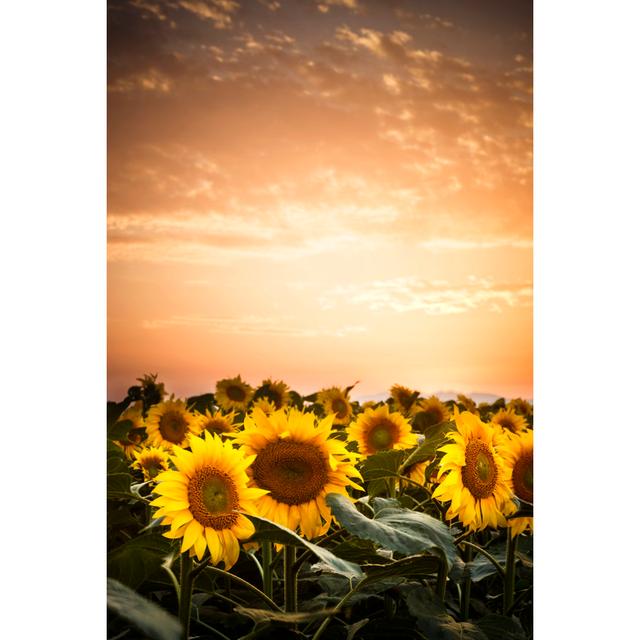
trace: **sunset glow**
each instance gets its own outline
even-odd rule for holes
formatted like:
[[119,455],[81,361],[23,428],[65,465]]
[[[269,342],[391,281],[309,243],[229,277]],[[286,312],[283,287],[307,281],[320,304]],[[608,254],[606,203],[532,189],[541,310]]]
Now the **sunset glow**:
[[254,385],[271,376],[306,394],[324,386],[357,384],[354,397],[380,396],[395,382],[429,393],[449,390],[532,398],[532,43],[530,3],[331,0],[263,0],[245,3],[231,0],[109,1],[108,184],[108,398],[118,400],[143,372],[157,373],[169,391],[181,396],[212,391],[217,379],[239,375]]

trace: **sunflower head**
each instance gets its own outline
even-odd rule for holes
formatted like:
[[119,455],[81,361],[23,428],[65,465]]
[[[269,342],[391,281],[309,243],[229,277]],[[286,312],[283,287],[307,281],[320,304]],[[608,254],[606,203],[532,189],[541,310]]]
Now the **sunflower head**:
[[[421,462],[415,463],[406,468],[403,475],[405,476],[414,482],[424,486],[426,481],[425,474],[430,461],[423,461]],[[405,485],[411,485],[405,481],[401,480],[400,479],[399,484],[401,490],[405,488]]]
[[244,382],[239,375],[233,378],[223,379],[217,382],[215,396],[216,402],[220,407],[226,411],[237,410],[242,411],[246,411],[253,394],[251,386]]
[[146,421],[147,432],[150,444],[170,448],[174,445],[182,447],[187,446],[189,434],[199,434],[201,430],[199,419],[191,412],[187,410],[185,402],[172,397],[170,400],[162,402],[151,407],[148,413]]
[[446,516],[451,519],[457,516],[464,526],[472,530],[479,530],[488,527],[506,526],[504,515],[512,509],[511,492],[508,480],[508,472],[497,448],[501,441],[501,434],[490,425],[482,422],[478,416],[466,411],[461,413],[454,409],[454,418],[457,430],[447,434],[453,442],[439,449],[445,453],[441,462],[438,477],[440,483],[433,493],[433,497],[442,502],[451,502]]
[[199,419],[201,431],[207,431],[212,434],[217,434],[221,436],[225,434],[229,434],[234,433],[237,429],[236,425],[234,425],[235,411],[225,414],[221,411],[217,411],[213,413],[206,409],[204,414],[196,413],[196,417]]
[[158,483],[153,492],[159,496],[150,504],[158,508],[153,517],[163,517],[161,524],[171,526],[163,535],[169,538],[182,538],[181,552],[187,551],[201,560],[208,547],[213,565],[223,561],[226,569],[234,565],[239,555],[239,541],[252,537],[255,530],[252,524],[241,512],[255,513],[254,502],[267,492],[257,488],[248,488],[247,468],[254,458],[245,458],[240,451],[234,449],[230,441],[223,441],[216,435],[205,432],[204,439],[193,436],[189,437],[190,452],[174,446],[171,461],[177,469],[163,472],[156,477]]
[[392,449],[406,449],[415,446],[419,440],[417,434],[412,433],[410,423],[398,412],[389,413],[389,406],[385,404],[375,409],[368,408],[356,418],[347,428],[347,432],[349,439],[358,443],[358,449],[361,454],[368,455]]
[[420,392],[398,384],[396,384],[391,387],[390,392],[395,408],[404,415],[407,415],[411,410],[419,396]]
[[144,411],[148,410],[153,405],[162,402],[166,394],[164,383],[157,381],[158,374],[146,374],[136,380],[141,384],[137,387],[133,387],[129,390],[129,394],[134,396],[138,399],[142,400]]
[[[520,500],[533,504],[534,483],[533,478],[534,465],[533,458],[533,430],[525,429],[514,436],[501,439],[498,449],[504,459],[509,475],[509,482],[514,495]],[[514,536],[528,529],[533,531],[533,517],[520,517],[507,520],[513,537]]]
[[475,401],[471,398],[463,394],[457,394],[457,402],[463,406],[465,410],[473,414],[478,414],[477,407]]
[[513,409],[514,412],[526,418],[530,418],[533,414],[533,407],[531,403],[524,399],[520,398],[516,398],[511,400],[507,403],[507,408]]
[[304,413],[294,408],[278,410],[268,416],[258,407],[249,415],[245,416],[244,429],[235,436],[244,454],[255,459],[248,469],[251,485],[270,492],[257,501],[256,506],[261,515],[293,530],[299,529],[302,535],[311,539],[327,531],[333,517],[326,503],[325,498],[328,493],[334,492],[347,495],[346,486],[361,489],[351,478],[362,478],[354,465],[358,457],[346,450],[344,443],[331,437],[332,415],[318,422],[314,413]]
[[251,406],[250,411],[254,411],[255,409],[259,409],[268,416],[277,410],[273,402],[269,400],[265,397],[259,397],[261,398],[254,399]]
[[498,425],[503,429],[513,434],[521,432],[527,429],[527,422],[525,418],[515,412],[513,408],[501,409],[491,418],[491,423]]
[[132,424],[131,428],[123,439],[114,441],[114,444],[123,450],[126,458],[132,460],[136,451],[140,450],[143,441],[146,437],[144,419],[142,413],[142,401],[137,401],[123,412],[118,419],[120,421],[129,420]]
[[412,410],[412,415],[415,416],[419,413],[421,414],[421,424],[423,429],[432,426],[445,422],[450,420],[450,413],[446,405],[436,396],[433,395],[428,398],[419,400],[414,406]]
[[317,398],[317,402],[323,406],[325,415],[334,414],[334,424],[343,425],[347,425],[351,420],[353,412],[348,394],[337,387],[332,387],[319,391]]
[[289,393],[289,387],[282,381],[274,381],[270,379],[266,379],[256,391],[254,397],[255,399],[264,398],[272,402],[276,409],[276,411],[289,405],[290,398]]
[[157,475],[163,471],[168,470],[169,457],[167,449],[159,447],[147,447],[134,454],[135,460],[131,465],[132,468],[142,471],[145,481],[154,480]]

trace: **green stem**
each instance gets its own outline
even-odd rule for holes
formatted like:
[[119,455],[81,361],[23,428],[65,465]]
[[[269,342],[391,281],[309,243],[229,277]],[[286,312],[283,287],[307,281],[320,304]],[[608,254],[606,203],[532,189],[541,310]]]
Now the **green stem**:
[[266,596],[273,600],[273,573],[271,565],[273,553],[272,543],[268,540],[262,541],[262,558],[263,580],[263,590]]
[[515,585],[515,567],[517,543],[518,536],[512,536],[510,529],[507,533],[507,550],[506,567],[504,585],[504,611],[506,616],[513,604]]
[[334,609],[334,613],[330,614],[329,613],[322,623],[313,636],[311,640],[318,640],[320,638],[331,621],[334,615],[341,611],[342,608],[349,598],[357,591],[360,586],[365,580],[362,580],[344,596]]
[[482,547],[473,543],[466,541],[462,541],[461,544],[474,549],[484,556],[493,564],[497,571],[500,576],[504,579],[505,577],[505,570],[493,556],[487,551]]
[[393,498],[392,499],[396,498],[396,482],[395,478],[394,478],[387,480],[389,498]]
[[[467,575],[464,580],[462,585],[461,600],[461,614],[463,622],[469,618],[470,599],[471,591],[471,579],[470,575]],[[473,555],[473,549],[470,545],[466,544],[463,553],[463,558],[466,563],[471,562]]]
[[445,561],[441,558],[438,570],[437,577],[437,587],[436,589],[438,597],[443,604],[445,602],[447,579],[447,565]]
[[193,584],[192,567],[193,562],[187,551],[181,555],[180,580],[179,617],[183,632],[183,640],[188,640],[189,636],[189,628],[191,608]]
[[294,570],[294,566],[296,557],[296,550],[294,546],[284,545],[284,579],[285,601],[285,611],[294,613],[297,609],[297,574]]
[[251,591],[260,598],[274,611],[282,612],[282,611],[275,602],[256,587],[238,576],[213,566],[209,564],[207,570],[221,576],[223,576],[228,579],[236,582]]

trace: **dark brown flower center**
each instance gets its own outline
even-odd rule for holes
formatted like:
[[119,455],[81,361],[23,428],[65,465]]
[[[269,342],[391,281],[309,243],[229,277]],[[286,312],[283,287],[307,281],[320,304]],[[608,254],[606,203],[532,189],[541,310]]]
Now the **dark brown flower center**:
[[348,405],[343,399],[339,398],[332,399],[331,406],[332,412],[336,413],[336,417],[339,419],[342,419],[346,417],[348,413]]
[[516,433],[517,430],[514,422],[510,417],[504,416],[506,417],[501,418],[498,422],[503,428],[508,430],[513,433]]
[[513,468],[512,475],[512,479],[515,493],[517,497],[529,503],[533,503],[533,456],[532,452],[527,452],[520,456],[517,460]]
[[237,402],[243,402],[246,397],[246,393],[243,387],[236,385],[229,385],[226,391],[228,396],[232,401]]
[[239,497],[234,483],[230,476],[214,467],[202,467],[195,472],[189,483],[188,490],[188,498],[191,512],[196,520],[204,526],[219,530],[225,529],[234,525],[237,520],[237,514],[233,512],[239,506]]
[[153,478],[165,468],[162,461],[159,457],[155,456],[149,456],[141,460],[141,465],[146,471],[149,478]]
[[427,427],[433,426],[442,423],[444,420],[444,416],[443,412],[441,408],[437,406],[431,406],[423,410],[424,416],[424,425]]
[[164,439],[175,444],[180,444],[184,439],[188,430],[188,424],[187,420],[183,414],[176,410],[169,410],[160,417],[159,424],[159,431]]
[[258,455],[252,466],[254,480],[259,487],[270,491],[272,499],[290,505],[302,504],[316,499],[329,479],[327,459],[321,450],[313,444],[297,442],[286,440],[278,440],[267,445]]
[[461,470],[462,479],[463,483],[475,498],[480,499],[490,497],[497,483],[498,472],[493,453],[487,445],[479,440],[473,440],[467,444],[465,452],[465,465]]
[[391,449],[395,443],[399,441],[399,433],[397,425],[393,422],[386,419],[382,419],[370,428],[366,436],[366,441],[370,450],[375,451],[382,451]]
[[204,428],[212,434],[228,433],[233,431],[233,427],[224,420],[217,418],[212,418],[206,423]]

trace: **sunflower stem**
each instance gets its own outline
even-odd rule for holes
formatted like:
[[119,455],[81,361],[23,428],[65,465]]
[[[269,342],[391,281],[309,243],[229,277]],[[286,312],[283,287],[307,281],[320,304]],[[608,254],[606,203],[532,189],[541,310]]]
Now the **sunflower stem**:
[[447,565],[443,558],[441,558],[438,570],[437,577],[437,585],[436,589],[439,600],[443,603],[445,602],[446,593],[447,577]]
[[183,640],[188,640],[189,636],[189,628],[191,608],[193,584],[192,567],[193,562],[187,551],[181,555],[180,578],[179,616],[179,620],[182,626],[183,634],[182,636]]
[[285,600],[285,611],[294,613],[297,609],[297,574],[294,570],[294,566],[296,557],[296,551],[295,547],[288,545],[284,545],[284,578]]
[[259,589],[250,583],[238,576],[234,574],[208,564],[207,570],[219,576],[222,576],[243,586],[247,589],[251,591],[260,598],[274,611],[282,612],[282,611],[275,602]]
[[506,616],[513,604],[515,585],[515,570],[517,543],[518,535],[512,536],[510,529],[507,532],[507,554],[505,571],[504,590],[504,596],[503,600],[504,606],[504,612]]
[[268,598],[273,599],[273,573],[271,565],[273,553],[272,543],[266,540],[262,542],[262,558],[263,580],[263,591]]
[[[469,618],[471,587],[471,576],[467,575],[463,582],[461,594],[461,616],[463,621]],[[469,563],[473,558],[473,548],[469,545],[465,545],[463,553],[463,559],[465,563]]]

